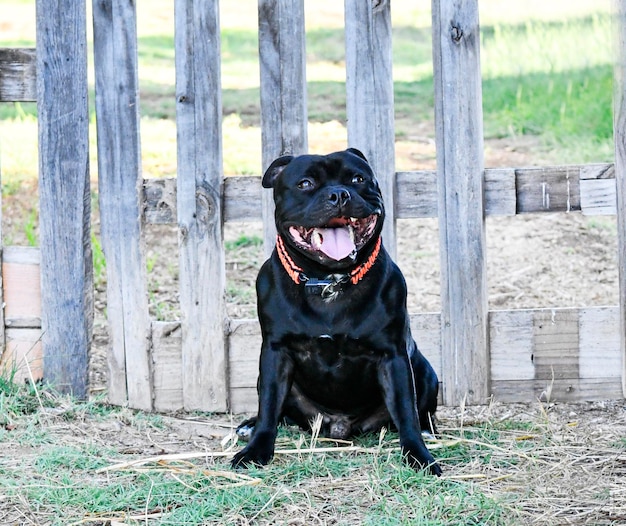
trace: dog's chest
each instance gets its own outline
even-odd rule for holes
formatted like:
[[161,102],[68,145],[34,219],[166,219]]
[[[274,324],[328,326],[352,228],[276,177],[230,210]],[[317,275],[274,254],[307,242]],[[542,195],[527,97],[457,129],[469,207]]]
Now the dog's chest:
[[359,369],[377,361],[379,357],[379,353],[373,343],[367,338],[355,338],[345,335],[322,334],[318,336],[294,336],[290,346],[292,359],[296,365],[308,369],[350,369],[354,368]]

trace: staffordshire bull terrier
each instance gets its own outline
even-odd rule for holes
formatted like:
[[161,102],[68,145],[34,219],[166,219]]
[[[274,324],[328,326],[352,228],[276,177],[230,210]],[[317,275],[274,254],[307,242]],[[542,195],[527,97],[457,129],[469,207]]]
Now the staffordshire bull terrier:
[[361,151],[351,149],[326,155],[283,156],[274,161],[263,176],[262,187],[272,188],[276,207],[275,218],[278,235],[275,250],[260,270],[257,280],[258,313],[262,332],[262,344],[258,385],[259,404],[257,417],[240,424],[237,432],[242,436],[249,434],[249,444],[231,460],[234,467],[267,464],[273,457],[278,424],[285,421],[309,430],[317,415],[322,415],[322,434],[337,439],[378,431],[384,426],[392,426],[398,431],[404,458],[412,466],[440,476],[441,470],[424,444],[421,431],[435,432],[433,417],[437,407],[438,379],[431,365],[419,351],[411,334],[406,304],[406,284],[401,272],[383,247],[380,236],[384,218],[384,208],[381,193],[372,169]]

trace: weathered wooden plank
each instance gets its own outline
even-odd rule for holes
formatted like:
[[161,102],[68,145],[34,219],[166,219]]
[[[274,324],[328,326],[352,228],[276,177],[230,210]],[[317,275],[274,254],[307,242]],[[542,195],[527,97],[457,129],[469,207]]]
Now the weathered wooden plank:
[[375,2],[359,0],[345,0],[345,23],[347,115],[348,146],[361,150],[368,159],[378,179],[385,203],[386,215],[383,231],[383,239],[386,248],[394,258],[396,252],[395,177],[394,94],[393,89],[391,24],[390,1],[384,0]]
[[[531,402],[539,398],[564,401],[598,400],[619,397],[621,364],[619,344],[619,309],[615,307],[592,307],[594,308],[540,309],[489,312],[489,323],[491,378],[490,392],[501,402]],[[254,412],[257,408],[256,388],[261,341],[260,325],[256,319],[243,320],[231,320],[229,330],[229,391],[231,412]],[[159,389],[157,385],[172,385],[171,391],[161,391],[164,408],[168,404],[175,407],[176,401],[168,401],[167,397],[179,396],[176,389],[181,377],[176,369],[180,352],[180,333],[177,323],[153,323],[154,354],[166,356],[162,360],[164,377],[162,381],[155,380],[155,392]],[[419,348],[442,378],[441,326],[439,313],[422,313],[410,315],[411,329]]]
[[544,212],[568,212],[580,210],[580,193],[579,189],[580,169],[579,165],[566,168],[565,173],[558,167],[546,167],[538,171],[534,169],[516,169],[517,213]]
[[449,2],[445,0],[433,0],[433,53],[435,96],[435,113],[439,199],[438,204],[441,267],[443,382],[445,404],[484,403],[489,395],[488,311],[486,277],[484,208],[482,102],[480,67],[480,39],[477,0],[462,2]]
[[43,340],[45,379],[59,391],[72,394],[78,398],[86,398],[88,394],[88,366],[93,324],[93,275],[90,231],[89,124],[87,72],[87,40],[85,31],[59,31],[59,28],[84,28],[86,24],[86,3],[69,0],[37,0],[37,95],[39,127],[39,173],[42,312]]
[[619,330],[618,309],[614,307],[595,307],[582,309],[573,308],[502,311],[490,311],[490,340],[492,381],[521,380],[540,380],[590,378],[605,378],[619,375],[620,358],[617,339]]
[[15,382],[36,382],[40,380],[44,377],[44,365],[42,344],[41,340],[42,336],[42,332],[41,328],[29,328],[25,329],[7,328],[6,333],[6,346],[5,351],[0,357],[0,374],[6,377],[13,377]]
[[261,211],[260,206],[263,196],[267,192],[262,188],[260,177],[226,177],[225,182],[224,193],[226,197],[224,204],[224,215],[225,221],[248,221],[257,219],[261,219]]
[[516,186],[515,170],[511,168],[504,168],[500,169],[486,169],[484,175],[485,209],[485,215],[501,215],[508,216],[515,215],[517,199]]
[[[523,210],[517,210],[517,201],[515,176],[516,168],[486,169],[484,173],[485,215],[509,215],[546,212],[542,205],[543,194],[544,168],[524,169],[525,185],[521,190],[525,204]],[[596,165],[577,165],[552,167],[553,178],[560,178],[563,182],[552,188],[552,196],[557,191],[567,189],[566,179],[574,172],[580,169],[580,200],[582,213],[589,215],[600,215],[615,214],[615,198],[616,186],[612,164]],[[437,217],[437,177],[435,171],[396,172],[396,219]],[[259,176],[238,176],[224,178],[224,221],[262,221],[261,202],[263,193]],[[176,179],[148,179],[144,181],[144,197],[145,219],[148,223],[174,223],[176,216]],[[557,201],[567,201],[567,195],[557,195]],[[530,207],[532,201],[538,208]],[[534,175],[538,181],[532,183]]]
[[107,263],[107,307],[110,348],[108,355],[108,396],[111,403],[147,410],[152,409],[152,391],[149,355],[150,329],[142,215],[139,102],[138,89],[136,20],[135,3],[128,0],[94,0],[93,5],[99,188],[99,201],[102,243]]
[[182,316],[183,399],[186,410],[223,411],[228,410],[227,391],[227,368],[224,317],[225,266],[223,246],[222,193],[222,158],[219,9],[217,0],[175,0],[177,130],[178,158],[177,213],[179,228],[180,262],[180,301]]
[[614,32],[617,37],[617,55],[614,70],[614,130],[615,152],[616,198],[618,241],[619,296],[620,316],[620,346],[622,357],[622,382],[623,396],[626,396],[626,4],[618,0],[614,0],[614,20],[617,27]]
[[4,286],[3,294],[4,314],[4,322],[8,328],[41,328],[41,293],[40,270],[40,249],[35,247],[8,246],[3,248],[2,267],[2,282]]
[[410,315],[410,323],[413,336],[420,350],[429,361],[437,373],[441,381],[442,371],[441,330],[441,318],[439,313],[421,313]]
[[588,308],[579,310],[579,378],[621,377],[621,360],[619,336],[620,326],[619,307],[607,307],[603,308]]
[[620,378],[606,378],[576,379],[569,378],[550,380],[500,380],[492,382],[492,392],[494,400],[504,403],[529,402],[537,400],[555,402],[578,402],[622,398]]
[[620,355],[618,341],[619,324],[617,307],[604,308],[568,309],[545,309],[490,312],[490,321],[492,372],[491,390],[496,400],[504,402],[527,402],[535,399],[565,401],[598,400],[619,397],[621,389],[619,374]]
[[262,340],[260,326],[257,320],[231,320],[229,340],[229,379],[231,411],[236,413],[247,412],[256,412],[258,408],[258,400],[256,387],[259,371],[259,360]]
[[23,102],[36,101],[37,93],[37,81],[36,52],[35,48],[0,48],[0,102]]
[[256,388],[252,387],[245,388],[232,388],[230,392],[230,399],[233,413],[246,413],[253,414],[257,412],[258,408],[258,397]]
[[613,164],[592,164],[580,166],[580,200],[582,213],[586,215],[612,215],[616,213],[616,191],[615,168]]
[[577,310],[548,309],[535,311],[533,318],[533,361],[535,368],[535,379],[542,380],[569,378],[579,378],[579,351],[578,314]]
[[152,350],[151,355],[152,359],[154,406],[155,411],[167,412],[176,411],[183,409],[182,348],[182,334],[180,322],[152,322]]
[[[229,385],[231,389],[239,389],[252,388],[256,390],[257,379],[259,372],[259,361],[262,339],[260,328],[259,324],[257,320],[231,320],[230,327],[229,343],[230,355],[230,365],[229,370],[230,374]],[[247,408],[232,406],[232,411],[251,411],[256,410],[256,402],[254,406]]]
[[[306,153],[308,148],[307,129],[306,62],[305,45],[304,0],[259,0],[258,8],[260,77],[261,124],[262,138],[262,163],[264,172],[274,159],[285,154],[297,155]],[[268,256],[273,249],[276,233],[274,219],[274,208],[271,190],[264,190],[262,196],[265,252]]]
[[436,217],[438,196],[437,189],[437,175],[435,171],[418,171],[414,172],[398,172],[396,175],[396,184],[397,192],[395,202],[395,214],[396,218],[417,218]]
[[490,343],[491,375],[492,381],[529,380],[535,378],[535,368],[533,362],[533,311],[526,310],[522,311],[490,311]]

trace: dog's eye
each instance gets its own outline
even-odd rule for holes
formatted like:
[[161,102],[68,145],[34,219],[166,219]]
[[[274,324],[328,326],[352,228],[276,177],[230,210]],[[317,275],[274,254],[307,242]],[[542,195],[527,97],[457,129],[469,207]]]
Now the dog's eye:
[[314,184],[313,183],[310,179],[302,179],[297,183],[297,187],[302,190],[305,190],[313,188]]
[[365,180],[363,176],[359,174],[357,174],[352,177],[352,183],[355,184],[360,184],[364,182]]

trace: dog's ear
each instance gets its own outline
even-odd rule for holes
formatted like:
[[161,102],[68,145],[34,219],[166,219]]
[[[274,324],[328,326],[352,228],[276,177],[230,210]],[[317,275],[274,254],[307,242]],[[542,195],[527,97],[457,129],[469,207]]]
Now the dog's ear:
[[346,151],[358,156],[359,157],[367,162],[368,162],[367,158],[365,156],[361,151],[355,148],[348,148]]
[[266,171],[262,179],[262,186],[265,188],[271,188],[273,187],[277,177],[294,158],[294,156],[290,155],[286,155],[281,157],[280,157],[273,161]]

